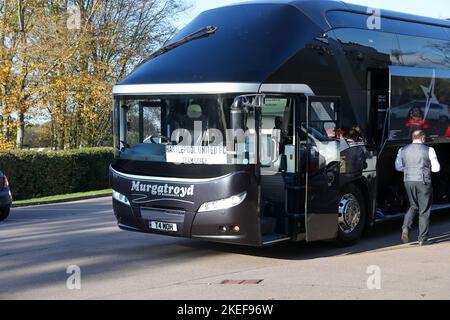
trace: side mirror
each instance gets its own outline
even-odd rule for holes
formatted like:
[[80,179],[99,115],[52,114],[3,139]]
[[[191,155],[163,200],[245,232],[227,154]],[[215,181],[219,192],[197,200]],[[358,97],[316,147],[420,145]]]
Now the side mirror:
[[236,130],[240,130],[238,129],[244,130],[245,126],[245,110],[242,108],[235,107],[234,104],[230,111],[230,123],[231,129]]
[[279,171],[284,173],[287,172],[287,155],[283,154],[282,153],[280,160],[280,166]]
[[265,98],[266,96],[262,94],[255,94],[251,95],[244,95],[235,97],[235,99],[233,103],[232,108],[260,108],[264,107],[265,103]]
[[241,129],[245,131],[246,125],[246,115],[249,108],[262,108],[265,104],[265,95],[257,94],[252,95],[243,95],[235,97],[234,101],[231,107],[230,114],[230,125],[231,129],[238,130],[236,129]]

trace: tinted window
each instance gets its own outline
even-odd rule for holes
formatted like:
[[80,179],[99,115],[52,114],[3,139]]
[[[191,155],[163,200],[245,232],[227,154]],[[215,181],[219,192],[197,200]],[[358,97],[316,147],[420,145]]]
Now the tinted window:
[[371,54],[377,53],[386,55],[383,59],[382,55],[377,57],[388,61],[389,59],[394,62],[397,60],[397,55],[399,48],[396,35],[375,31],[352,29],[337,29],[335,32],[336,36],[344,46],[344,50],[358,50],[366,54],[373,53]]
[[[441,39],[448,39],[442,27],[424,24],[410,22],[386,18],[381,18],[381,27],[380,31],[399,34],[410,35]],[[327,15],[329,21],[333,28],[341,28],[348,27],[363,29],[368,29],[367,23],[370,16],[369,15],[337,11],[330,11]]]
[[393,140],[409,140],[413,131],[419,129],[424,130],[431,139],[437,140],[446,138],[450,138],[450,90],[450,73],[437,70],[415,68],[393,67],[391,70],[392,77],[391,84],[391,101],[389,138]]
[[410,22],[400,21],[396,20],[386,19],[387,23],[388,23],[387,28],[388,26],[390,32],[393,32],[398,34],[411,35],[423,37],[442,39],[447,39],[443,29],[440,27],[414,23]]
[[398,65],[410,67],[435,68],[442,69],[449,68],[450,54],[450,41],[437,40],[428,38],[415,37],[402,35],[398,35],[400,46],[400,50],[398,58]]
[[337,11],[331,11],[327,13],[327,17],[329,22],[333,28],[346,28],[350,27],[354,28],[367,29],[367,22],[368,16],[366,15],[347,12]]
[[297,9],[291,6],[279,4],[247,4],[226,7],[212,10],[202,13],[180,32],[172,41],[175,41],[206,26],[212,25],[218,27],[217,32],[209,37],[189,42],[150,61],[140,67],[120,84],[161,83],[186,82],[261,82],[265,80],[291,57],[319,34],[320,30]]
[[382,55],[374,56],[372,50],[375,49],[377,53],[385,54],[394,65],[411,67],[446,69],[450,68],[450,41],[427,38],[402,35],[396,35],[382,32],[356,29],[335,29],[336,36],[342,44],[348,56],[354,56],[354,61],[359,53],[361,60],[372,53],[372,58],[383,59]]

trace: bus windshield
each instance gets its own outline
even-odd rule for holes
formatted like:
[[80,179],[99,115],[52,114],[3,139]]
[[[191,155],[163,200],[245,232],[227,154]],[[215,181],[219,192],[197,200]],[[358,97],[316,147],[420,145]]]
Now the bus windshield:
[[[254,138],[242,134],[235,139],[230,134],[229,130],[230,108],[236,95],[205,95],[199,96],[193,95],[181,96],[157,97],[153,96],[139,97],[134,96],[126,97],[117,97],[115,107],[115,134],[116,158],[128,160],[178,163],[187,164],[252,164],[256,162],[254,146]],[[250,111],[247,123],[249,129],[255,128],[255,120]]]
[[[266,167],[270,167],[280,162],[279,158],[283,150],[284,145],[293,144],[293,136],[291,100],[283,97],[265,98],[265,105],[261,108],[246,107],[243,111],[243,124],[237,129],[231,122],[231,108],[238,93],[230,95],[182,95],[161,97],[151,96],[124,96],[116,97],[114,116],[114,134],[117,159],[181,164],[248,165],[258,163]],[[259,141],[259,157],[257,147],[257,141]]]

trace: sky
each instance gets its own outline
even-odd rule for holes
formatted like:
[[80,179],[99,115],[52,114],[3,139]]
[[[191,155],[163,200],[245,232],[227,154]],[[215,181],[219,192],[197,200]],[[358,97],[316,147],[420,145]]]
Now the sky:
[[[438,18],[450,18],[450,0],[344,0],[344,2],[353,3],[365,6],[409,13]],[[189,14],[184,18],[180,20],[180,25],[182,26],[186,24],[201,12],[209,9],[235,3],[243,2],[243,0],[187,0],[192,3],[193,7]]]

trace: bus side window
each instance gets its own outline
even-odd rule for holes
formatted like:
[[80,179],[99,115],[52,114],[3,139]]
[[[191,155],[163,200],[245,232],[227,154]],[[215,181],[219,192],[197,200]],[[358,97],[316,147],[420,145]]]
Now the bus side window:
[[291,117],[290,99],[284,98],[266,98],[266,103],[262,110],[261,143],[261,163],[263,167],[269,168],[273,171],[278,172],[280,167],[281,155],[285,153],[285,145],[293,143],[293,133],[289,132],[294,130],[292,125],[290,125]]

